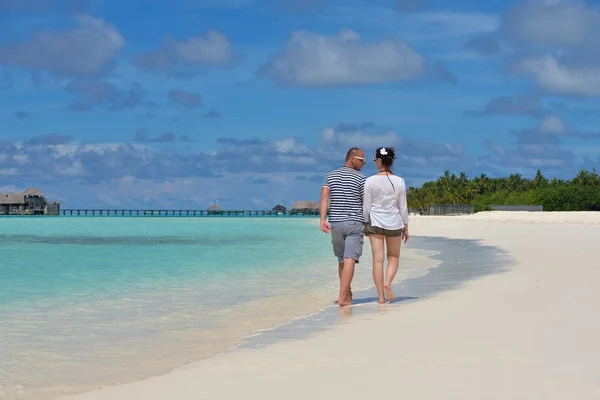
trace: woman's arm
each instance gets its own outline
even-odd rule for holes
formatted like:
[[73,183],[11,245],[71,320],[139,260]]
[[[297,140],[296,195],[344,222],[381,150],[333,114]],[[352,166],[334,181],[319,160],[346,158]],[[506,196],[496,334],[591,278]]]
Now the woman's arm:
[[364,189],[363,210],[363,216],[366,222],[370,221],[370,213],[372,205],[372,189],[368,180],[365,181]]
[[406,188],[404,180],[403,179],[400,188],[398,198],[398,206],[400,213],[402,219],[406,230],[408,229],[408,224],[409,220],[407,203],[407,199]]
[[409,238],[408,219],[408,212],[407,201],[406,186],[404,180],[402,180],[401,188],[400,188],[398,200],[398,204],[400,212],[404,225],[402,236],[403,242],[406,244]]

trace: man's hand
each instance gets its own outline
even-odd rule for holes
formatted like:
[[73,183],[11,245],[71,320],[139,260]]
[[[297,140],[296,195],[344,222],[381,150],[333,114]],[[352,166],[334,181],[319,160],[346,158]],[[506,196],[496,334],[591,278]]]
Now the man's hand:
[[404,240],[404,244],[406,244],[409,238],[409,233],[407,228],[406,228],[403,230],[402,237]]
[[320,226],[321,230],[325,233],[329,233],[331,229],[331,225],[325,220],[321,220],[320,222]]

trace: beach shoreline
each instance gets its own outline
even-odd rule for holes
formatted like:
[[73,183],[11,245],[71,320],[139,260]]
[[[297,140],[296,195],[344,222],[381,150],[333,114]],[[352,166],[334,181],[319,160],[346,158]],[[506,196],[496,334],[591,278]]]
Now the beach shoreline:
[[[76,320],[82,319],[92,324],[78,329],[80,335],[73,337],[74,328],[59,327],[58,331],[48,332],[53,337],[41,338],[47,343],[54,344],[61,340],[76,351],[66,352],[59,347],[50,348],[41,340],[33,347],[20,346],[27,351],[19,355],[18,346],[4,354],[9,361],[0,370],[0,398],[26,400],[53,399],[144,379],[168,373],[188,364],[215,357],[248,344],[257,343],[256,339],[275,330],[284,331],[288,325],[315,315],[321,316],[324,309],[337,309],[333,303],[337,289],[337,273],[335,260],[327,242],[327,236],[318,231],[318,226],[314,226],[315,236],[324,242],[325,253],[321,260],[313,266],[314,256],[302,259],[308,274],[318,273],[317,277],[305,278],[317,285],[299,291],[305,284],[298,280],[298,273],[286,268],[280,271],[284,274],[269,282],[275,287],[254,300],[248,294],[249,287],[241,295],[248,298],[231,307],[215,298],[211,304],[220,308],[211,311],[207,317],[221,319],[226,323],[213,332],[202,329],[191,330],[188,314],[192,311],[182,299],[194,290],[195,282],[177,283],[179,299],[171,298],[175,303],[165,310],[149,315],[145,324],[136,329],[140,334],[153,327],[165,330],[170,320],[174,320],[167,334],[158,336],[150,330],[150,335],[129,337],[127,329],[140,318],[133,315],[128,316],[128,309],[141,310],[158,292],[129,293],[125,301],[115,302],[113,298],[118,292],[106,293],[103,298],[74,303],[63,303],[48,298],[34,314],[23,315],[22,321],[43,321],[50,327],[56,316],[73,315]],[[431,251],[421,251],[414,246],[405,250],[403,258],[404,267],[398,274],[398,280],[421,276],[439,262],[426,257]],[[353,287],[357,294],[366,289],[372,288],[370,248],[367,241]],[[6,325],[3,331],[10,341],[20,329],[18,307],[28,303],[12,302],[14,323]],[[114,331],[111,337],[100,336],[96,324],[100,312],[102,325]],[[293,287],[277,289],[276,283],[285,278],[286,271],[292,273],[289,278]],[[119,347],[119,342],[130,343],[131,350]],[[76,370],[70,369],[75,361],[80,367]],[[98,240],[92,235],[84,239],[88,241]],[[46,235],[45,240],[59,241]],[[203,313],[208,310],[204,307],[196,313]],[[314,220],[306,220],[312,226]],[[129,242],[135,240],[127,236]],[[88,330],[92,335],[84,335]],[[247,277],[256,280],[251,274]],[[32,376],[35,380],[25,379]]]
[[[133,399],[226,399],[254,393],[263,399],[287,398],[300,399],[315,394],[358,398],[389,395],[389,389],[375,382],[396,382],[393,392],[418,399],[504,399],[559,398],[596,399],[600,395],[599,364],[592,355],[600,350],[595,339],[600,333],[600,326],[586,316],[593,315],[600,275],[593,256],[593,233],[600,223],[600,213],[526,213],[499,212],[451,217],[411,217],[412,235],[474,240],[505,250],[512,259],[510,268],[500,274],[487,274],[463,283],[457,290],[443,291],[422,301],[410,302],[400,307],[383,307],[380,312],[360,314],[326,330],[300,340],[282,341],[257,349],[239,349],[147,380],[68,397],[72,400]],[[578,257],[581,261],[576,274],[564,270]],[[237,385],[227,384],[233,378]]]

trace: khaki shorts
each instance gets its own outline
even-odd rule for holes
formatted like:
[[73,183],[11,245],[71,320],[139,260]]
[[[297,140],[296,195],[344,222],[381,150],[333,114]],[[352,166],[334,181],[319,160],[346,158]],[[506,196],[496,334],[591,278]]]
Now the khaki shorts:
[[391,230],[375,226],[370,225],[370,223],[367,223],[364,228],[364,233],[367,237],[370,234],[381,235],[391,237],[395,237],[402,236],[403,231],[404,229],[403,228],[395,230]]
[[357,264],[362,255],[364,239],[363,226],[363,222],[351,221],[344,221],[340,222],[331,222],[331,235],[334,255],[337,257],[338,262],[343,262],[345,258],[352,258]]

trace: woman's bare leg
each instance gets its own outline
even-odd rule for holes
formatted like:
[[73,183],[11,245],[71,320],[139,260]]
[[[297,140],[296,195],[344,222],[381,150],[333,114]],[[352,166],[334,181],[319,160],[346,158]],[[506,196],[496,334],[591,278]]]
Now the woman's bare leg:
[[394,278],[397,272],[399,265],[399,258],[401,246],[401,236],[396,237],[392,237],[386,236],[387,257],[388,263],[386,271],[386,276],[384,285],[385,293],[386,297],[388,301],[393,301],[395,297],[391,287]]
[[373,266],[373,277],[375,285],[377,290],[378,296],[378,303],[382,304],[385,303],[384,290],[384,275],[383,271],[384,255],[384,236],[382,235],[369,234],[369,238],[371,245],[372,250]]

